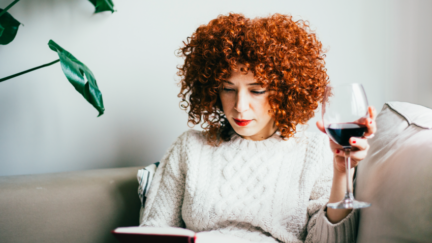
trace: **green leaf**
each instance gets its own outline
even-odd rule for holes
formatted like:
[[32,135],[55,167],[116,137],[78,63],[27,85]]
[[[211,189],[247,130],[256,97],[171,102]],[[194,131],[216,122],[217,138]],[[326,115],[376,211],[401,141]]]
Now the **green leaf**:
[[0,23],[0,38],[2,34],[3,33],[4,29],[1,25]]
[[113,0],[89,0],[95,7],[95,13],[97,13],[105,11],[111,11],[112,13],[116,10],[114,10],[114,5],[112,1]]
[[[14,18],[8,12],[4,12],[0,17],[0,44],[2,45],[6,45],[13,41],[18,31],[18,30],[20,24],[21,23]],[[4,10],[0,8],[0,14]]]
[[59,56],[62,69],[69,82],[74,86],[77,91],[83,95],[83,97],[99,111],[98,117],[104,113],[105,109],[103,104],[102,95],[97,85],[96,80],[93,74],[89,68],[77,59],[70,53],[65,50],[52,40],[50,40],[48,44],[52,50],[57,52]]

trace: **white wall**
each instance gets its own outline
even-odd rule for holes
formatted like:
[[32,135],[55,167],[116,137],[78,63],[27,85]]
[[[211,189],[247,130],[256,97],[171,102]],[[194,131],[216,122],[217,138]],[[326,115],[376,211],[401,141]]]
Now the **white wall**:
[[[174,139],[187,129],[185,112],[178,108],[176,66],[182,61],[173,54],[182,43],[199,25],[207,23],[218,15],[230,12],[240,12],[249,17],[262,16],[277,12],[291,14],[295,17],[309,20],[325,47],[329,49],[327,57],[328,72],[333,83],[359,82],[364,84],[370,103],[380,110],[385,101],[395,100],[412,102],[432,107],[432,14],[432,1],[413,0],[349,1],[299,1],[290,0],[272,1],[226,1],[178,0],[166,1],[114,0],[116,11],[93,14],[94,7],[86,0],[21,0],[9,12],[23,23],[16,38],[10,45],[0,46],[0,78],[58,59],[57,55],[47,47],[47,43],[51,38],[87,65],[95,75],[103,95],[106,111],[102,117],[96,119],[97,113],[73,88],[64,76],[58,64],[0,83],[0,175],[30,174],[87,169],[144,165],[158,161]],[[6,7],[12,0],[0,0],[0,7]],[[315,130],[314,118],[309,129]]]

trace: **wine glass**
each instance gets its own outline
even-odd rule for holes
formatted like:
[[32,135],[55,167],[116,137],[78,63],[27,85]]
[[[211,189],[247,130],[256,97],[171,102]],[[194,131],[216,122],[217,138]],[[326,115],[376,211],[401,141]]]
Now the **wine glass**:
[[327,204],[327,207],[338,209],[349,209],[370,207],[370,203],[355,200],[351,188],[350,171],[351,163],[350,158],[351,146],[348,141],[352,137],[362,137],[365,133],[367,129],[363,123],[368,116],[368,101],[362,84],[353,84],[349,84],[334,86],[327,85],[324,97],[322,109],[322,116],[323,124],[327,133],[332,140],[343,147],[345,154],[346,182],[346,189],[345,197],[341,202],[331,203]]

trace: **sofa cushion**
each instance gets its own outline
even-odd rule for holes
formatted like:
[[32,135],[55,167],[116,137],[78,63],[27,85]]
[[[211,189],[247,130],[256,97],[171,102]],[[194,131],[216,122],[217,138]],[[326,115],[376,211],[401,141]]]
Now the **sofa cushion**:
[[432,109],[417,105],[401,102],[390,102],[385,104],[376,121],[378,130],[374,138],[369,140],[370,148],[368,157],[359,164],[356,178],[355,195],[356,199],[372,203],[372,207],[360,210],[359,230],[357,242],[361,243],[368,242],[431,242],[432,236]]
[[0,177],[0,242],[4,243],[17,242],[46,243],[114,243],[118,242],[110,231],[118,227],[138,225],[140,204],[136,191],[138,187],[135,175],[140,167],[131,167],[127,168],[117,168],[46,174]]

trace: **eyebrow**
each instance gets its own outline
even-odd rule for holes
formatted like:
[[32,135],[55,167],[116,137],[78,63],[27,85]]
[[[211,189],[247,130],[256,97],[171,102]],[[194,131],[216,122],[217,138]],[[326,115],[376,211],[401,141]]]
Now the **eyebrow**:
[[[254,82],[256,83],[250,83],[246,85],[255,86],[256,85],[261,86],[261,84]],[[232,82],[225,80],[226,81],[222,81],[229,84],[234,85]]]

